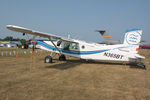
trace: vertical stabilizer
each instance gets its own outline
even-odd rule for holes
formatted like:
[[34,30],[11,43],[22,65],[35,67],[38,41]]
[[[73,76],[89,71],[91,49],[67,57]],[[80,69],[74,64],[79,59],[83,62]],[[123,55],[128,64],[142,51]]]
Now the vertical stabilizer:
[[139,45],[139,44],[141,40],[142,30],[140,29],[130,29],[132,30],[127,30],[125,36],[124,40],[124,44],[131,45]]
[[129,45],[131,46],[127,49],[131,52],[138,53],[139,49],[139,44],[141,40],[142,30],[138,29],[130,29],[132,30],[127,30],[125,35],[124,42],[123,44],[128,45]]

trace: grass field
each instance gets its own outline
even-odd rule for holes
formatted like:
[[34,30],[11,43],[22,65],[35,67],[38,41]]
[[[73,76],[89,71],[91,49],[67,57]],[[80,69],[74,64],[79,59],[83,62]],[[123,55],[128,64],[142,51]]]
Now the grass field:
[[54,61],[54,63],[50,64],[44,63],[44,58],[46,55],[46,53],[40,56],[37,54],[33,55],[29,54],[25,56],[21,55],[17,58],[14,56],[7,56],[0,57],[0,100],[150,100],[150,50],[143,50],[139,52],[144,55],[146,59],[142,61],[146,64],[147,70],[137,68],[127,65],[115,64],[111,63],[107,64],[99,62],[84,62],[74,58],[68,58],[69,60],[65,62]]

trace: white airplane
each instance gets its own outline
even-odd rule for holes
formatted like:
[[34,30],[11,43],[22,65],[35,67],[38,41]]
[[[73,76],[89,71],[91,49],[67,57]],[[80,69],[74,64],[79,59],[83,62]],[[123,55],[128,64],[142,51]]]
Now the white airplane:
[[[44,37],[49,39],[49,41],[36,41],[40,46],[41,49],[46,50],[52,52],[58,53],[60,56],[59,55],[59,60],[66,60],[65,54],[66,55],[67,55],[83,59],[88,60],[94,60],[113,61],[117,61],[133,63],[142,68],[146,68],[144,64],[141,61],[141,59],[145,58],[145,57],[138,54],[139,49],[139,45],[141,38],[142,32],[143,31],[139,29],[135,29],[127,30],[125,35],[123,44],[118,44],[112,45],[93,43],[89,43],[84,41],[72,39],[69,39],[54,35],[37,31],[17,26],[11,25],[7,25],[7,28],[10,30],[23,33],[23,35],[26,34],[30,34],[36,36]],[[51,63],[53,59],[52,56],[46,56],[45,58],[45,62],[47,63]],[[55,42],[54,40],[55,38]]]

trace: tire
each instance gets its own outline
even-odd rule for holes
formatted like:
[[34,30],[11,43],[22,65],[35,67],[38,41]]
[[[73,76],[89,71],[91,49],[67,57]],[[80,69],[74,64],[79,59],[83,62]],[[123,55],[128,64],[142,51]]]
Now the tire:
[[59,60],[62,61],[66,61],[66,59],[65,55],[61,54],[63,55],[59,56]]
[[53,60],[51,56],[46,56],[45,59],[45,63],[52,63],[52,59]]
[[143,63],[139,63],[136,65],[143,69],[146,69],[146,67]]

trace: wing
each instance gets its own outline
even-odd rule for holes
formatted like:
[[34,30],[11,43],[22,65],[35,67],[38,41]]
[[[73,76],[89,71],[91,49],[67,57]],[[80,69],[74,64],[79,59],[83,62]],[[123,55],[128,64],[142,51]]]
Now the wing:
[[50,38],[63,39],[59,36],[58,36],[50,34],[37,31],[36,31],[22,27],[17,26],[13,25],[7,25],[7,27],[6,25],[7,29],[18,32],[25,33],[33,35],[47,38]]
[[48,38],[55,47],[59,52],[61,55],[61,52],[54,42],[50,39],[52,38],[59,39],[65,41],[69,41],[70,42],[73,40],[62,38],[62,37],[50,34],[37,31],[36,31],[22,27],[17,26],[13,25],[7,25],[7,28],[10,30],[23,33],[30,34],[36,36],[38,36]]
[[63,40],[61,41],[75,42],[73,39],[68,39],[58,36],[55,35],[42,32],[36,31],[22,27],[13,25],[7,25],[7,27],[6,25],[7,29],[18,32],[29,34],[36,36],[44,37],[49,39],[55,47],[59,52],[60,53],[61,53],[57,46],[56,46],[51,38],[56,39]]

